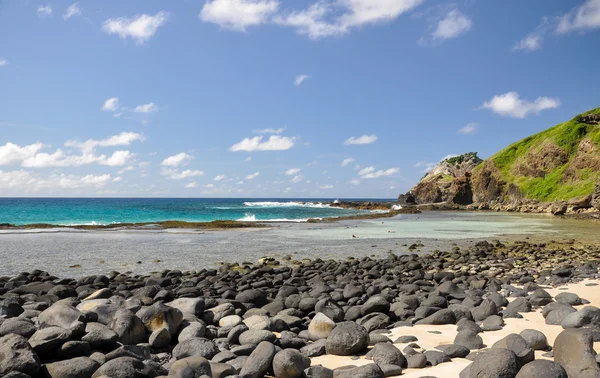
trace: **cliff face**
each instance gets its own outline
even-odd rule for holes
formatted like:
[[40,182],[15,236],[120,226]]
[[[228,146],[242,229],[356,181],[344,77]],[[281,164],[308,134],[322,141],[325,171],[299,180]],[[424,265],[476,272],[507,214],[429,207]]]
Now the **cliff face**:
[[600,108],[579,115],[571,120],[524,139],[509,146],[483,162],[474,154],[465,154],[453,161],[443,161],[424,177],[410,192],[418,204],[441,203],[464,205],[470,205],[481,208],[528,211],[560,212],[571,210],[592,209],[600,210]]

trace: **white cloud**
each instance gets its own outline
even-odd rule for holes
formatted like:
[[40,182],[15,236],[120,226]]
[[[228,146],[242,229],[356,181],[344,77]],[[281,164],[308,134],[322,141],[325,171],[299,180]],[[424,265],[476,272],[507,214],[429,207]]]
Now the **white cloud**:
[[462,128],[458,130],[459,133],[469,135],[467,134],[472,134],[476,132],[478,127],[478,124],[473,122],[471,123],[469,123]]
[[209,188],[214,188],[214,184],[209,184],[211,183],[207,184],[206,183],[205,188],[211,189]]
[[49,5],[45,5],[47,6],[39,6],[37,10],[37,15],[40,17],[44,18],[49,16],[52,15],[53,11],[52,7]]
[[528,35],[524,38],[516,43],[513,48],[513,51],[525,51],[529,52],[539,50],[541,47],[542,35],[538,33],[533,33]]
[[576,7],[567,14],[559,18],[556,30],[559,33],[565,33],[573,31],[587,31],[600,28],[600,0],[586,0],[584,3]]
[[304,74],[303,74],[301,75],[296,76],[294,83],[295,86],[298,87],[311,76]]
[[225,179],[226,177],[227,176],[223,174],[219,174],[221,175],[218,175],[214,177],[214,181],[221,181]]
[[84,185],[101,186],[105,184],[111,179],[111,175],[110,174],[98,175],[100,176],[90,174],[81,178],[81,181]]
[[106,111],[113,112],[117,111],[119,107],[119,98],[117,97],[111,97],[105,101],[103,105],[102,110]]
[[161,174],[170,178],[170,179],[177,180],[187,179],[187,178],[200,176],[204,175],[204,172],[199,170],[186,170],[180,171],[176,169],[172,169],[164,168],[166,169],[162,169]]
[[10,63],[7,60],[0,58],[0,67],[2,67],[7,65]]
[[357,179],[354,179],[350,181],[351,184],[356,185],[360,185],[361,181]]
[[112,18],[105,21],[103,25],[103,29],[106,33],[119,35],[122,39],[131,38],[139,44],[143,44],[154,36],[158,29],[168,21],[169,15],[167,12],[162,11],[153,16],[146,14],[138,15],[131,18],[119,17],[121,18]]
[[24,170],[6,172],[0,171],[0,189],[8,190],[13,189],[15,194],[34,193],[44,190],[44,194],[57,191],[55,189],[74,189],[88,187],[102,187],[110,181],[111,177],[109,174],[101,175],[91,175],[82,176],[59,174],[53,174],[47,177],[34,176],[29,172]]
[[122,177],[118,176],[116,177],[111,181],[116,182],[120,182],[124,179]]
[[320,1],[301,11],[296,11],[275,18],[275,22],[281,25],[294,27],[299,34],[307,35],[312,39],[316,39],[349,33],[351,28],[391,21],[421,4],[425,0],[338,0],[333,2]]
[[172,156],[170,156],[164,159],[161,164],[163,166],[172,167],[176,167],[181,165],[189,161],[194,159],[194,157],[188,154],[182,152],[182,153],[177,154]]
[[266,129],[261,129],[253,130],[254,133],[261,134],[280,134],[284,132],[285,130],[285,128],[280,128],[276,129],[272,128],[264,128]]
[[300,172],[301,169],[297,168],[289,168],[285,173],[285,175],[291,176],[295,175]]
[[158,111],[158,107],[153,103],[147,103],[149,104],[144,104],[136,106],[134,110],[134,112],[139,113],[152,113]]
[[76,16],[80,16],[82,13],[82,11],[77,2],[72,4],[66,9],[66,10],[63,16],[64,19],[67,20],[71,18]]
[[258,136],[250,138],[246,138],[240,142],[230,147],[230,151],[236,152],[239,151],[245,151],[249,152],[256,151],[272,151],[289,150],[294,146],[294,142],[295,138],[285,137],[280,136],[276,135],[271,135],[266,142],[262,142],[264,136]]
[[359,137],[352,137],[348,139],[343,143],[346,145],[358,145],[371,144],[377,141],[377,136],[375,135],[363,135]]
[[302,177],[301,175],[297,175],[293,177],[290,181],[293,183],[297,183],[301,181]]
[[362,169],[359,173],[360,178],[363,179],[371,179],[393,175],[399,172],[399,168],[390,168],[386,170],[377,170],[376,171],[374,167],[367,167],[369,168]]
[[129,151],[115,151],[111,156],[101,163],[101,164],[113,167],[126,165],[134,155],[134,154]]
[[268,22],[270,17],[277,12],[279,6],[279,2],[275,0],[208,0],[204,5],[199,16],[202,21],[214,23],[224,28],[240,31],[245,31],[247,27],[259,25]]
[[123,132],[121,133],[102,140],[98,140],[90,139],[84,142],[80,142],[75,140],[70,140],[64,143],[66,147],[68,147],[81,149],[82,151],[90,153],[97,147],[108,147],[125,146],[130,144],[136,141],[143,141],[145,137],[141,134],[132,132]]
[[488,109],[500,115],[515,118],[524,118],[530,114],[538,114],[544,110],[556,108],[560,105],[560,101],[555,98],[543,97],[539,97],[534,101],[529,101],[521,99],[518,93],[514,92],[509,92],[504,94],[495,96],[489,101],[486,101],[482,106],[483,108]]
[[347,158],[343,160],[341,164],[341,167],[345,167],[354,162],[356,160],[353,158]]
[[335,187],[332,185],[324,185],[319,187],[321,188],[319,189],[330,190],[328,189],[332,189]]
[[438,23],[436,28],[431,35],[434,40],[446,40],[455,38],[467,32],[472,28],[473,22],[465,15],[455,8],[446,14]]
[[34,156],[44,147],[42,143],[37,143],[29,145],[24,146],[20,146],[9,142],[2,146],[0,146],[0,166],[7,165],[16,164],[21,162],[26,159],[30,158]]
[[197,187],[197,183],[196,182],[192,182],[185,185],[186,190],[187,189],[197,188],[195,187]]
[[243,161],[248,162],[249,162],[253,159],[251,158],[253,157],[249,156]]
[[247,180],[252,180],[260,175],[260,172],[255,172],[255,173],[248,175],[244,178]]

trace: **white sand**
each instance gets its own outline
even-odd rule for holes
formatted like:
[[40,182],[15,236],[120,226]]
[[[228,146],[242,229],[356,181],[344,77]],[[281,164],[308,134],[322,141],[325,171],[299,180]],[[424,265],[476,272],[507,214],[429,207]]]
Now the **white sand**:
[[[541,308],[533,312],[523,313],[523,319],[506,319],[502,330],[490,332],[484,332],[480,334],[485,344],[489,347],[502,338],[512,333],[519,333],[525,329],[535,329],[544,333],[548,339],[548,343],[552,346],[558,334],[563,330],[560,326],[547,325],[541,313]],[[412,327],[402,327],[393,329],[388,336],[392,341],[403,335],[411,335],[418,338],[417,344],[427,350],[433,350],[439,345],[452,343],[457,333],[455,325],[419,325]],[[456,358],[451,362],[423,369],[407,369],[403,371],[402,378],[418,378],[424,376],[434,376],[446,378],[458,378],[461,371],[472,362],[466,359]],[[599,281],[587,280],[582,282],[559,287],[560,288],[542,287],[554,297],[562,292],[577,293],[580,297],[590,301],[590,305],[600,307],[600,286],[584,286],[589,283],[600,283]],[[327,355],[318,357],[312,359],[312,365],[322,365],[332,369],[347,365],[361,366],[373,362],[362,357],[356,361],[349,357]],[[536,351],[536,359],[542,358],[543,351]],[[408,344],[395,344],[401,351]],[[441,334],[433,334],[428,331],[437,331]],[[581,308],[587,305],[582,305],[575,308]],[[594,349],[598,350],[598,342]]]

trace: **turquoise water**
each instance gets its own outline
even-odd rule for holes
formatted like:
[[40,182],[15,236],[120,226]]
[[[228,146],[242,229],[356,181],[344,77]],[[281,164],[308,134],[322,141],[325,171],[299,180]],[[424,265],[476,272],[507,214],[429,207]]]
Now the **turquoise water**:
[[326,218],[361,214],[369,212],[335,208],[328,206],[334,199],[223,199],[173,199],[151,198],[140,199],[94,198],[0,198],[0,223],[8,223],[18,225],[41,223],[60,225],[99,225],[125,223],[157,222],[171,220],[195,222],[205,222],[219,220],[272,221],[306,222],[310,218]]

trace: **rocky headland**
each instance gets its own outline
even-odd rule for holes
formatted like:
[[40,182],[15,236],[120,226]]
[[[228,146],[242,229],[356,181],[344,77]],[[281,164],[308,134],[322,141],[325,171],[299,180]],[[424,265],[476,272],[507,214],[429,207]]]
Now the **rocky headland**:
[[[0,377],[92,377],[96,378],[165,377],[384,377],[415,374],[426,376],[438,366],[449,366],[443,377],[453,376],[451,367],[461,363],[460,378],[496,377],[599,377],[600,373],[592,343],[600,332],[600,308],[586,305],[586,298],[566,291],[553,296],[549,292],[552,287],[598,280],[599,247],[578,245],[572,241],[544,244],[521,242],[507,245],[497,241],[423,255],[393,255],[380,259],[278,261],[267,257],[254,264],[225,263],[217,268],[198,271],[167,270],[142,276],[116,272],[77,279],[59,278],[38,269],[11,277],[0,277]],[[538,331],[534,323],[487,345],[488,336],[535,312],[547,326],[557,330],[553,337]],[[437,327],[452,331],[453,339],[427,348],[423,329],[432,336],[443,333]],[[332,359],[343,362],[343,366],[321,364]]]
[[399,197],[399,203],[405,205],[416,205],[531,213],[548,213],[556,215],[575,215],[592,218],[600,218],[600,109],[595,109],[577,116],[566,122],[512,144],[486,160],[481,160],[476,153],[470,153],[444,160],[424,176],[411,191]]

